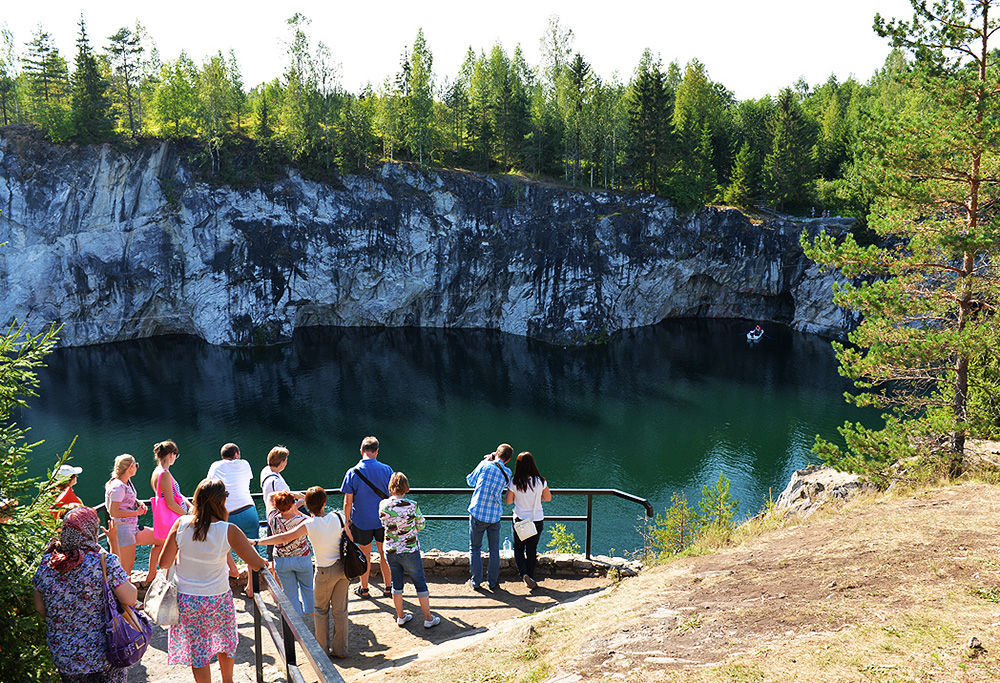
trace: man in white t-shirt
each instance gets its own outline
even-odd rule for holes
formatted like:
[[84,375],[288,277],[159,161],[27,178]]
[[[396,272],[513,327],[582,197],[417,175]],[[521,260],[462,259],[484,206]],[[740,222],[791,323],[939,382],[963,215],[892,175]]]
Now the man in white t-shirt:
[[[260,471],[260,486],[262,491],[266,509],[266,513],[270,513],[274,508],[271,498],[273,494],[279,491],[292,491],[281,473],[288,464],[289,450],[280,444],[271,449],[267,457],[268,464]],[[300,492],[292,492],[296,499],[300,501],[299,506],[303,505],[304,494]]]

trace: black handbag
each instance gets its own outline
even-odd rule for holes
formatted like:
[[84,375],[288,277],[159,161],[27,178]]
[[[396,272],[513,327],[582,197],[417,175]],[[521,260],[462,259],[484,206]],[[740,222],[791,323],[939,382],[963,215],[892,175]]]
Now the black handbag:
[[340,544],[340,552],[344,567],[345,575],[350,579],[356,578],[364,574],[368,567],[368,559],[365,554],[355,542],[349,538],[345,531],[346,526],[344,518],[339,511],[336,513],[342,524],[342,534]]

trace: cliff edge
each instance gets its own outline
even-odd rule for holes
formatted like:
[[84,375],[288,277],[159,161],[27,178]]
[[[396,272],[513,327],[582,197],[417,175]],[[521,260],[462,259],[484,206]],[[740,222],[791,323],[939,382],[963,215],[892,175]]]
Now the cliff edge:
[[679,317],[741,318],[784,323],[801,330],[840,338],[853,321],[830,301],[831,274],[822,274],[804,257],[797,241],[802,230],[844,232],[851,222],[837,219],[754,221],[735,209],[708,208],[691,215],[679,214],[668,201],[651,195],[573,191],[520,179],[386,164],[372,174],[332,178],[330,183],[312,182],[289,170],[278,180],[240,189],[200,182],[171,143],[139,143],[132,147],[55,145],[20,127],[0,128],[0,243],[0,322],[17,318],[33,329],[52,321],[63,324],[62,344],[81,345],[177,333],[196,335],[216,345],[272,344],[288,340],[295,329],[310,326],[415,326],[495,329],[557,343],[584,343],[617,331]]

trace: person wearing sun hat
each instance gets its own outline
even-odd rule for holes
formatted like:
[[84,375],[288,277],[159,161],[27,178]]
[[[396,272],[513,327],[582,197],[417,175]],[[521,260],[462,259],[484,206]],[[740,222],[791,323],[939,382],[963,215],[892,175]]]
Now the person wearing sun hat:
[[82,502],[74,492],[72,487],[78,482],[78,476],[84,470],[80,467],[63,464],[56,471],[53,476],[56,488],[61,490],[53,503],[52,513],[57,519],[70,509],[82,506]]

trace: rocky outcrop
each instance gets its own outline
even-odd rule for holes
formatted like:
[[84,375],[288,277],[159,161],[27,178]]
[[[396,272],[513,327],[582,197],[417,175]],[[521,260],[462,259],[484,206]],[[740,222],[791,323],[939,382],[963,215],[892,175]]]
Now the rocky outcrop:
[[859,475],[842,472],[828,466],[811,465],[794,473],[785,489],[775,503],[775,509],[786,514],[794,514],[809,515],[830,499],[843,499],[862,491],[875,491],[870,483],[863,481]]
[[574,191],[518,179],[386,164],[371,175],[336,178],[327,184],[309,181],[290,171],[278,181],[242,189],[199,183],[169,143],[133,147],[51,145],[25,132],[0,131],[0,235],[1,322],[17,317],[35,329],[52,320],[62,324],[62,344],[80,345],[176,333],[194,334],[216,344],[243,345],[288,341],[294,329],[311,326],[404,326],[488,328],[560,343],[586,342],[622,329],[652,324],[671,317],[743,318],[779,322],[828,336],[842,336],[852,321],[830,302],[831,275],[820,273],[803,255],[797,241],[802,229],[843,232],[848,222],[753,221],[737,210],[709,208],[692,215],[680,215],[668,201],[653,196]]

